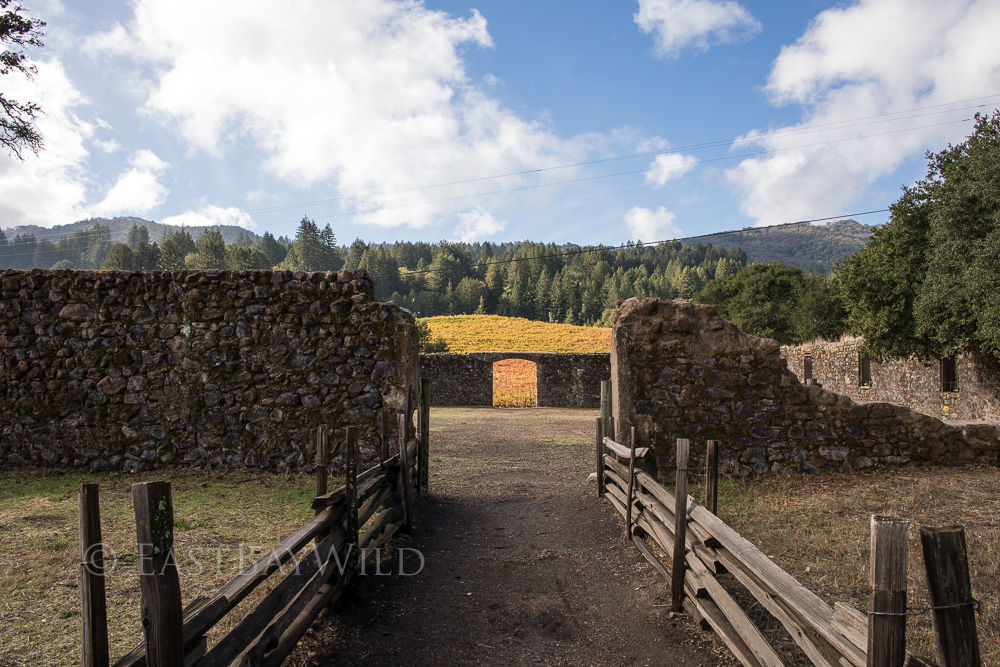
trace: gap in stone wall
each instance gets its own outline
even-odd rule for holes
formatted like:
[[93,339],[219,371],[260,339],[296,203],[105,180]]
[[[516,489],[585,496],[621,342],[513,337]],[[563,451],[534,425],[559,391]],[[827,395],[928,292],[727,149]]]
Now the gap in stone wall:
[[537,407],[537,363],[524,359],[506,359],[493,363],[493,406],[500,408],[532,408]]

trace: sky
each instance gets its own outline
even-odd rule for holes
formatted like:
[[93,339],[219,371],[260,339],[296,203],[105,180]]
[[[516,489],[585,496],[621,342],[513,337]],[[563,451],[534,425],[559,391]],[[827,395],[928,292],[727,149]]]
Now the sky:
[[725,0],[528,0],[316,0],[219,2],[212,0],[19,0],[28,14],[47,22],[44,48],[30,52],[38,74],[30,81],[14,74],[0,77],[0,91],[16,99],[36,100],[46,112],[37,121],[46,146],[22,162],[0,153],[0,229],[28,223],[48,227],[94,217],[136,216],[169,224],[232,224],[292,237],[303,215],[332,228],[339,242],[412,240],[515,241],[616,245],[631,240],[650,242],[739,228],[845,216],[874,225],[889,219],[883,210],[926,171],[924,154],[961,141],[972,131],[974,113],[990,113],[1000,105],[1000,5],[996,0],[892,0],[765,2]]

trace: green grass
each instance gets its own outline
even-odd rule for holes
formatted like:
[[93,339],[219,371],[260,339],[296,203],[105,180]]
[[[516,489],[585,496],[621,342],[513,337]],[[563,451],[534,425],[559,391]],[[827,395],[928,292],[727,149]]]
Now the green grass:
[[[72,471],[25,470],[0,472],[0,592],[0,665],[50,665],[58,667],[79,664],[80,618],[77,495],[81,482],[99,483],[103,539],[108,555],[135,552],[135,526],[131,495],[132,483],[170,479],[174,510],[175,542],[184,603],[199,595],[210,595],[239,571],[238,556],[257,557],[311,519],[315,480],[310,476],[235,473],[222,475],[173,470],[137,474],[88,474]],[[119,657],[142,639],[134,560],[121,562],[106,578],[112,658]],[[216,635],[229,630],[248,609],[244,605],[224,620]],[[205,567],[200,573],[189,556],[192,552]],[[331,479],[329,489],[336,489],[343,481]],[[216,572],[216,553],[222,554],[221,568]]]

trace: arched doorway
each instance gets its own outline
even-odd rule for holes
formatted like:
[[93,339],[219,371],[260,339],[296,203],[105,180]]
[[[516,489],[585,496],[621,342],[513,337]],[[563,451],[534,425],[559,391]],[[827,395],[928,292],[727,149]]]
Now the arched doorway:
[[493,407],[537,407],[537,363],[524,359],[504,359],[493,364]]

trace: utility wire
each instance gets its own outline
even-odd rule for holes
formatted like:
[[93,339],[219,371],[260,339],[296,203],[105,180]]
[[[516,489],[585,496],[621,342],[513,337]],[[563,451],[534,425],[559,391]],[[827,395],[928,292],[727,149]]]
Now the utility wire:
[[741,137],[711,141],[682,147],[675,147],[616,156],[567,164],[531,169],[503,174],[451,181],[407,188],[331,198],[248,210],[248,213],[274,212],[307,206],[357,200],[451,186],[540,173],[544,172],[661,155],[721,146],[754,143],[763,139],[808,134],[887,122],[895,122],[908,119],[994,106],[990,104],[982,104],[894,118],[888,116],[895,116],[998,97],[1000,93],[988,96],[876,115],[812,125],[802,128],[793,128],[756,134],[751,137]]
[[[659,167],[647,168],[589,176],[545,183],[540,183],[465,195],[376,207],[371,209],[357,209],[319,216],[315,216],[312,220],[324,220],[430,204],[442,203],[517,192],[555,186],[581,183],[610,178],[646,173],[668,168]],[[690,163],[691,165],[756,157],[805,148],[815,147],[850,141],[890,135],[914,130],[966,122],[972,118],[962,119],[885,132],[800,145],[705,159],[700,159]],[[273,224],[270,228],[299,223],[291,221]]]
[[[683,148],[675,148],[600,159],[572,164],[541,168],[501,175],[484,177],[391,191],[316,201],[311,204],[330,203],[424,190],[452,185],[457,185],[581,166],[587,166],[656,155],[674,153],[699,148],[741,143],[757,143],[760,139],[779,136],[794,136],[813,133],[812,128],[799,131],[778,131],[756,135],[752,137],[703,143]],[[362,208],[314,217],[314,220],[337,218],[422,205],[441,203],[562,185],[574,184],[608,178],[646,173],[671,168],[665,167],[652,167],[515,187],[477,193],[370,208]],[[960,119],[825,141],[712,158],[698,159],[687,164],[692,166],[704,163],[740,159],[849,141],[878,137],[970,121],[971,117]],[[810,127],[821,127],[930,109],[1000,96],[999,94],[963,101],[918,108],[906,111],[894,112],[844,121],[838,121]],[[85,239],[92,235],[105,233],[92,230],[79,230],[68,236],[64,232],[36,236],[36,241],[56,238]],[[888,122],[984,107],[995,106],[988,103],[974,106],[884,120],[874,122]],[[298,224],[299,221],[283,221],[268,226],[274,228]],[[294,204],[270,209],[257,209],[247,212],[259,212],[299,207]],[[14,253],[6,256],[11,257],[31,255],[36,253]],[[834,129],[841,129],[874,123],[858,123]],[[64,251],[55,249],[41,254],[56,254]]]

